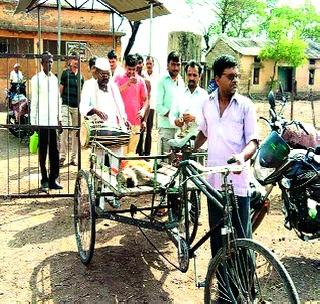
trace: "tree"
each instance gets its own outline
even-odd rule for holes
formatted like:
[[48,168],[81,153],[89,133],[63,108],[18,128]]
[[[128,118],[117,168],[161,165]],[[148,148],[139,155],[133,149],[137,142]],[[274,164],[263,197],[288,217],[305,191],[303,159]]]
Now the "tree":
[[139,28],[141,24],[141,21],[133,21],[135,22],[130,21],[129,22],[131,29],[131,35],[130,37],[124,53],[124,56],[122,57],[126,58],[126,57],[130,52],[134,44],[136,36],[138,32]]
[[208,37],[224,34],[234,37],[248,37],[250,36],[258,31],[258,24],[262,22],[262,18],[265,18],[265,9],[269,6],[274,4],[277,0],[207,0],[203,1],[199,0],[185,0],[187,4],[192,6],[193,10],[197,10],[197,6],[204,5],[213,11],[213,15],[214,17],[206,32],[204,38],[208,40]]
[[266,46],[261,51],[260,55],[261,59],[269,59],[275,62],[274,63],[273,74],[271,78],[271,88],[274,81],[277,66],[280,62],[284,62],[294,67],[301,65],[305,59],[305,53],[307,45],[305,38],[311,38],[317,41],[319,33],[315,34],[317,27],[319,30],[319,15],[315,12],[315,8],[309,3],[307,3],[299,8],[292,8],[288,6],[285,6],[272,9],[270,16],[263,25],[263,29],[266,33],[267,41]]

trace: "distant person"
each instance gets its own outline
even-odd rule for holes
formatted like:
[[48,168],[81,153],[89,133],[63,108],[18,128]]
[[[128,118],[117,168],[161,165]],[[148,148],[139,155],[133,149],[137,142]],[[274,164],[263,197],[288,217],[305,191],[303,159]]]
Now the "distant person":
[[20,65],[19,63],[15,63],[13,67],[13,69],[10,73],[10,83],[22,83],[24,79],[24,77],[20,69]]
[[[151,133],[150,124],[148,130],[148,123],[150,115],[150,107],[145,115],[145,117],[143,118],[146,123],[146,128],[141,132],[136,152],[139,155],[150,155],[151,145]],[[144,62],[143,58],[140,54],[136,54],[137,60],[137,66],[136,68],[137,74],[143,78],[146,84],[148,94],[149,108],[150,106],[151,94],[152,91],[151,84],[150,80],[146,79],[145,75],[142,72],[144,64]],[[146,140],[144,137],[145,133],[146,133],[149,132],[149,134],[146,134]],[[152,111],[152,117],[153,115],[153,111]]]
[[19,63],[15,63],[13,67],[13,69],[10,73],[10,78],[9,76],[10,82],[10,92],[16,94],[24,94],[22,95],[26,96],[25,80],[23,75],[20,69],[20,65]]
[[88,86],[91,88],[93,87],[91,86],[97,85],[97,78],[96,67],[95,65],[97,57],[95,56],[89,59],[88,67],[92,77],[84,81],[83,88],[82,86],[82,91],[85,90],[85,87]]
[[88,64],[89,69],[92,77],[90,78],[93,79],[97,79],[96,70],[95,64],[96,62],[97,57],[95,56],[94,56],[90,58]]
[[[60,81],[60,92],[62,99],[62,122],[63,126],[78,126],[79,122],[78,107],[78,101],[80,97],[80,93],[84,82],[84,78],[78,71],[78,61],[77,54],[73,53],[70,58],[67,69],[63,71]],[[61,137],[60,156],[60,166],[64,166],[63,165],[69,153],[69,130],[65,129],[62,133]],[[70,165],[77,166],[76,158],[78,153],[78,145],[77,130],[72,130],[72,137],[71,154]]]
[[109,51],[107,55],[111,69],[111,79],[114,79],[116,76],[121,75],[124,73],[124,69],[121,66],[118,61],[118,58],[116,53],[113,49]]
[[157,89],[157,102],[156,109],[158,116],[158,126],[159,130],[158,143],[158,153],[162,154],[170,151],[170,146],[167,144],[168,140],[173,139],[175,135],[177,128],[171,125],[169,119],[169,114],[171,110],[173,101],[181,98],[181,95],[184,89],[184,82],[180,74],[181,66],[181,57],[179,53],[175,51],[169,53],[167,60],[167,68],[168,72],[161,78],[160,78]]
[[143,75],[144,79],[150,81],[151,90],[149,100],[149,112],[146,124],[145,137],[143,133],[140,135],[140,139],[138,145],[138,151],[139,155],[144,155],[149,156],[151,152],[152,140],[152,131],[154,119],[156,103],[156,96],[158,80],[158,75],[154,71],[154,58],[151,56],[147,56],[146,61],[146,71],[144,71],[142,75]]
[[185,68],[185,72],[186,76],[187,84],[180,99],[177,99],[173,101],[170,113],[169,114],[169,119],[172,126],[178,127],[182,129],[182,134],[190,132],[196,132],[195,135],[197,134],[198,127],[201,121],[202,117],[202,108],[204,103],[208,98],[208,93],[202,88],[199,85],[202,73],[202,68],[200,64],[192,60],[193,61],[188,62]]
[[214,78],[212,78],[209,83],[207,90],[208,94],[210,94],[214,92],[218,87],[218,86]]
[[137,60],[135,55],[129,54],[125,60],[125,73],[121,75],[115,76],[114,82],[118,85],[124,104],[129,123],[131,124],[131,134],[129,143],[127,149],[126,153],[131,153],[135,154],[136,150],[139,140],[140,136],[140,132],[144,130],[146,125],[145,115],[149,108],[147,87],[143,78],[136,73]]
[[[53,60],[52,54],[48,52],[44,52],[41,57],[42,71],[32,77],[31,82],[32,95],[31,100],[30,124],[37,127],[39,134],[39,160],[41,172],[41,191],[48,191],[48,189],[60,189],[64,188],[55,180],[59,177],[59,153],[57,145],[57,130],[54,128],[46,128],[49,127],[61,126],[61,107],[58,80],[56,76],[51,71]],[[46,168],[46,162],[47,152],[48,148],[50,166],[49,177]]]

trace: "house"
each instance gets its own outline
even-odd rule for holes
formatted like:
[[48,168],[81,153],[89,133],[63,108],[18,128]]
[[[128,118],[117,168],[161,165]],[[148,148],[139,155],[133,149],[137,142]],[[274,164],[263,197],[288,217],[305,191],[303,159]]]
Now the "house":
[[[0,90],[3,91],[8,85],[9,74],[15,62],[19,62],[23,73],[27,80],[30,80],[33,75],[39,70],[39,61],[34,58],[34,54],[40,54],[44,51],[49,50],[53,55],[57,54],[58,44],[57,28],[58,20],[58,15],[57,8],[53,7],[40,7],[39,12],[35,9],[27,13],[20,13],[14,14],[17,3],[13,1],[5,0],[0,0]],[[87,65],[87,60],[92,56],[106,56],[106,54],[114,45],[117,53],[121,54],[121,37],[126,33],[118,32],[113,33],[111,29],[110,12],[106,10],[79,10],[63,8],[61,14],[61,55],[67,55],[74,50],[80,52],[82,60],[81,67],[81,72],[86,79],[90,77]],[[57,73],[57,59],[53,67],[53,72]],[[62,59],[59,72],[65,67],[65,63]],[[38,23],[42,32],[39,33]]]
[[[269,89],[270,81],[273,72],[274,62],[269,60],[260,60],[259,54],[265,43],[263,40],[258,40],[246,38],[236,38],[220,36],[206,55],[206,60],[209,70],[216,58],[222,54],[229,54],[234,56],[238,59],[241,76],[239,83],[239,91],[243,94],[257,96],[266,96]],[[290,92],[295,91],[298,98],[307,98],[310,92],[314,95],[320,96],[320,45],[314,42],[309,42],[306,51],[307,61],[302,65],[296,68],[283,63],[278,64],[275,76],[275,78],[281,82],[285,91]],[[212,77],[213,73],[211,68],[209,77]]]

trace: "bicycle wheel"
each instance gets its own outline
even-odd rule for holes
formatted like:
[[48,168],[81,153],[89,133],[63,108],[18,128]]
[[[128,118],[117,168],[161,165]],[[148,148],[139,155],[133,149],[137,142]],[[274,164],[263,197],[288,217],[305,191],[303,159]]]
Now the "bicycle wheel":
[[288,303],[292,304],[299,303],[298,295],[292,280],[283,265],[272,252],[252,240],[244,239],[236,239],[230,245],[230,251],[226,255],[221,248],[216,256],[210,261],[205,282],[205,286],[204,303]]
[[74,225],[75,231],[76,241],[81,262],[86,265],[90,263],[94,252],[95,238],[95,208],[93,191],[92,184],[89,177],[89,173],[81,169],[78,173],[75,186],[74,209]]
[[[188,245],[191,245],[195,238],[197,233],[199,223],[200,207],[200,195],[198,190],[189,190],[187,194],[188,200],[188,208],[189,212],[188,219],[189,238],[187,241]],[[187,225],[186,220],[184,223],[185,227],[185,232],[187,229]]]
[[[169,212],[169,221],[176,222],[178,226],[172,231],[177,234],[178,234],[185,239],[189,246],[194,240],[196,236],[197,231],[199,222],[199,216],[200,198],[198,190],[187,190],[187,199],[186,203],[183,201],[182,196],[178,193],[171,194],[167,197],[172,207],[172,213]],[[187,218],[185,212],[185,207],[187,206],[188,213]],[[188,239],[187,236],[187,230],[188,232]],[[188,220],[185,219],[188,218]]]

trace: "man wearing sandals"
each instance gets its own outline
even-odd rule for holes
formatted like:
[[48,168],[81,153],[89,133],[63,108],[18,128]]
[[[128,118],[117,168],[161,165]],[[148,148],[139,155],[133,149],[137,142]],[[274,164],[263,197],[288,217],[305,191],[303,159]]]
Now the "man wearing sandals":
[[[199,127],[199,132],[196,139],[195,146],[196,151],[206,140],[208,147],[208,166],[226,165],[229,158],[233,157],[240,165],[244,164],[244,169],[236,174],[230,174],[229,177],[233,184],[236,197],[237,197],[239,218],[237,214],[237,210],[233,210],[232,219],[238,237],[252,238],[252,232],[250,218],[250,198],[249,189],[250,164],[248,160],[252,157],[256,150],[258,145],[256,114],[255,108],[252,102],[247,98],[237,93],[238,80],[240,76],[235,58],[227,55],[223,55],[215,60],[213,67],[215,80],[219,88],[211,94],[204,104],[202,110],[203,119]],[[208,201],[209,224],[212,229],[217,224],[222,217],[222,211],[216,209],[212,201]],[[221,245],[221,240],[220,229],[210,237],[212,257],[216,254]],[[223,182],[220,175],[213,174],[208,177],[209,183],[219,190]]]

